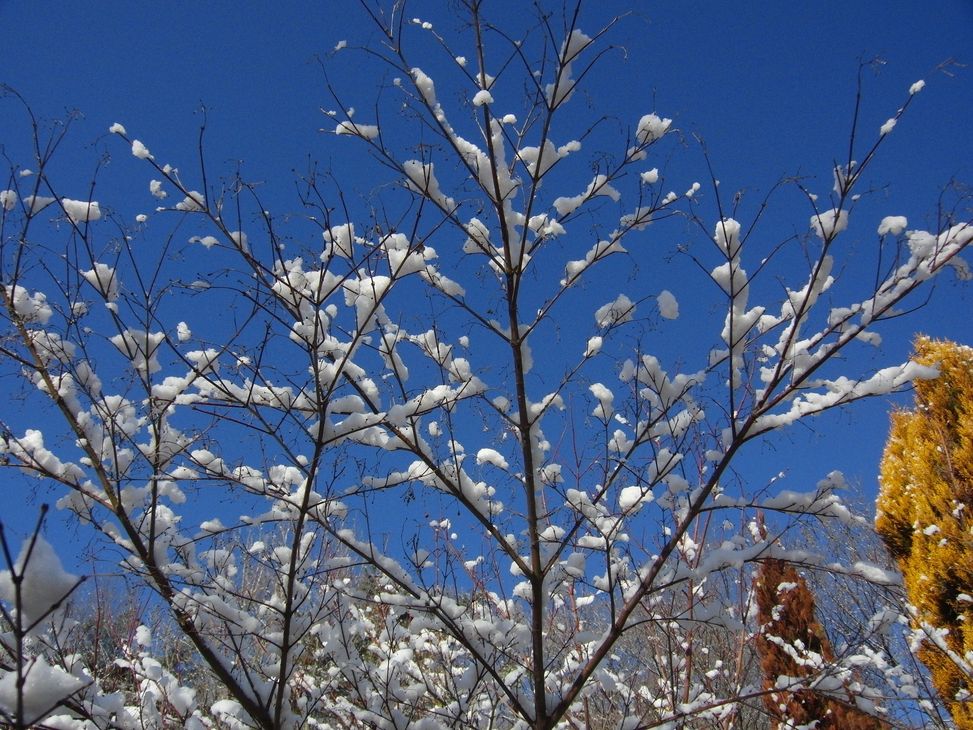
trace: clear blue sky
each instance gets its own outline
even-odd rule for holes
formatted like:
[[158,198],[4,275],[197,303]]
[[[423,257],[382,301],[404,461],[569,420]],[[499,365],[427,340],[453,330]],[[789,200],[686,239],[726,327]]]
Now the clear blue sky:
[[[845,159],[859,61],[879,57],[886,62],[863,71],[862,136],[870,140],[906,97],[910,83],[922,77],[928,84],[889,140],[869,178],[879,190],[871,199],[882,215],[905,214],[914,227],[933,226],[940,192],[951,178],[973,184],[973,67],[936,68],[947,59],[973,65],[973,4],[966,0],[934,2],[716,2],[592,3],[581,27],[590,32],[613,13],[632,11],[607,39],[625,48],[628,56],[613,55],[591,91],[590,104],[629,121],[652,109],[673,119],[687,141],[670,149],[674,179],[705,182],[706,167],[692,133],[704,138],[723,191],[746,190],[743,218],[780,176],[809,175],[809,186],[824,196],[831,189],[831,161]],[[356,2],[117,2],[14,2],[0,1],[0,80],[21,92],[41,118],[57,118],[74,109],[84,115],[59,158],[57,170],[64,180],[86,181],[101,151],[109,148],[127,166],[125,151],[103,133],[117,120],[161,157],[192,166],[202,104],[208,111],[207,151],[211,166],[230,173],[241,160],[248,178],[263,181],[268,206],[293,211],[293,170],[303,170],[310,158],[341,171],[345,189],[369,192],[378,166],[345,166],[361,148],[318,131],[334,125],[319,110],[333,107],[317,57],[330,69],[331,79],[366,121],[378,87],[373,67],[358,64],[344,51],[333,59],[329,54],[340,39],[359,44],[378,40]],[[874,402],[821,423],[821,431],[798,433],[787,461],[810,478],[820,478],[823,457],[871,492],[887,421],[887,402]],[[916,316],[886,329],[883,362],[904,359],[913,331],[973,342],[973,291],[956,285],[948,272],[929,306]],[[779,197],[764,230],[775,241],[806,229],[807,203],[793,191]],[[15,103],[0,102],[0,141],[8,155],[27,167],[25,120]],[[150,204],[138,176],[139,190],[126,190],[127,173],[107,174],[99,195],[109,204],[133,210]],[[446,35],[459,26],[440,2],[410,3],[407,15],[431,21]],[[527,11],[528,2],[486,2],[507,17]],[[870,245],[872,226],[858,231],[855,245]],[[435,70],[436,62],[417,56],[413,62]],[[693,307],[683,291],[683,307]]]

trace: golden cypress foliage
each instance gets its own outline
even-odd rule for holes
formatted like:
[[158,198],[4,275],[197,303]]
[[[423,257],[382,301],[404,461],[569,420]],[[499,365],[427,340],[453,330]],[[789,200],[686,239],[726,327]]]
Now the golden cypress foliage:
[[[915,343],[915,360],[925,365],[939,366],[940,375],[938,379],[919,381],[915,387],[915,410],[894,412],[881,466],[876,528],[901,569],[909,601],[916,607],[918,622],[946,632],[944,639],[950,650],[962,657],[973,650],[973,348],[920,336]],[[919,657],[930,670],[935,687],[947,705],[958,728],[973,730],[973,682],[946,653],[927,640],[919,650]]]
[[[760,629],[756,638],[756,648],[760,657],[765,689],[775,690],[779,676],[798,678],[812,676],[816,673],[816,666],[834,660],[833,650],[825,631],[815,615],[815,601],[813,593],[792,565],[778,559],[764,560],[755,578],[755,598]],[[775,728],[812,726],[819,730],[879,730],[890,726],[854,707],[851,696],[846,703],[811,689],[800,689],[795,691],[782,690],[770,691],[764,695],[764,702]]]

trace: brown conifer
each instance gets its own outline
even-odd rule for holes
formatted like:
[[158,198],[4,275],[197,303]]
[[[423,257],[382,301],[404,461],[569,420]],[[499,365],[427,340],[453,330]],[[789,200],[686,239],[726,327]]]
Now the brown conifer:
[[779,677],[801,678],[813,676],[821,664],[835,660],[833,650],[824,629],[815,616],[815,599],[806,582],[792,565],[778,559],[764,560],[754,582],[760,629],[755,643],[760,657],[765,689],[771,690],[763,697],[774,728],[806,726],[816,721],[815,730],[878,730],[888,726],[880,720],[854,707],[850,696],[846,703],[815,690],[806,688],[790,691],[785,688],[777,689]]

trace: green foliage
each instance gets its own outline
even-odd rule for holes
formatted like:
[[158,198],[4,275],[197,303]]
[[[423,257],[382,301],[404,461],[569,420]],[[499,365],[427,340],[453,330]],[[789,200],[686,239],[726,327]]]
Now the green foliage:
[[920,336],[915,344],[915,359],[922,364],[938,366],[940,378],[917,382],[914,410],[894,412],[881,467],[881,484],[876,528],[900,566],[909,598],[916,609],[916,623],[928,634],[918,654],[929,668],[935,685],[960,728],[973,728],[973,706],[968,699],[973,687],[966,657],[973,649],[973,505],[973,348]]

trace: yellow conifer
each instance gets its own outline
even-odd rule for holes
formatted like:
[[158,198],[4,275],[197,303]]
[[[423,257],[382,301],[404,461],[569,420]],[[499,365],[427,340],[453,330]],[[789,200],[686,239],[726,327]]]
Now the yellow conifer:
[[[973,348],[920,336],[915,343],[915,359],[922,364],[938,366],[940,377],[916,383],[915,410],[894,412],[881,467],[876,528],[901,568],[909,601],[917,608],[916,621],[945,633],[944,640],[949,650],[962,658],[973,651]],[[959,728],[973,730],[973,681],[949,655],[931,641],[925,641],[919,652],[920,659],[929,667],[934,683]]]

